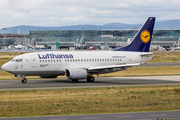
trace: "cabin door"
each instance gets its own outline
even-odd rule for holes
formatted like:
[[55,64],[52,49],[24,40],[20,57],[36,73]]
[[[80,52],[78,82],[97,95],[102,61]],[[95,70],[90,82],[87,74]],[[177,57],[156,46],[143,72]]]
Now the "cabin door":
[[131,55],[128,54],[127,57],[127,63],[130,64],[132,63],[132,60]]
[[33,67],[37,67],[37,60],[35,56],[33,56],[35,55],[31,56],[31,66]]

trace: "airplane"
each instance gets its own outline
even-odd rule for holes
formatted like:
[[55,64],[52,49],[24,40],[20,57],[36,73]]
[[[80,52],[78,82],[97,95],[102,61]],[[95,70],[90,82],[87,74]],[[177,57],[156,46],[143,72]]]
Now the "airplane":
[[89,50],[94,50],[95,48],[94,44],[93,46],[89,47]]
[[81,79],[85,79],[89,82],[94,82],[95,80],[94,75],[109,73],[124,70],[137,66],[146,62],[152,59],[154,53],[150,53],[149,50],[152,36],[155,22],[155,17],[149,17],[135,36],[130,44],[124,47],[116,49],[113,51],[54,51],[42,52],[28,53],[20,55],[15,57],[10,61],[6,63],[1,68],[6,71],[15,75],[15,77],[22,77],[22,84],[27,82],[26,76],[39,76],[42,78],[56,78],[57,76],[64,75],[72,81],[77,81]]
[[25,46],[21,45],[10,45],[9,44],[8,49],[27,49]]
[[43,49],[47,48],[43,45],[38,45],[34,46],[34,49]]
[[21,45],[16,45],[12,47],[15,49],[27,49],[25,46]]

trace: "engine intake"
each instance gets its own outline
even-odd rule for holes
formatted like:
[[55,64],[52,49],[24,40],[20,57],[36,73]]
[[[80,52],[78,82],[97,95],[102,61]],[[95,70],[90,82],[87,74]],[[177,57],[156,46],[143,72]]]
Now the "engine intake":
[[77,68],[67,68],[65,72],[65,76],[70,79],[85,79],[87,76],[87,71],[85,69]]

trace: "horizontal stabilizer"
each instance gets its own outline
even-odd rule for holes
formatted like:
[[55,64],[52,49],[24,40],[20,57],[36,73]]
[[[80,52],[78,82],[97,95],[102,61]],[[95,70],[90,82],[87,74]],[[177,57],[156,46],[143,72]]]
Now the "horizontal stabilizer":
[[142,53],[141,56],[150,56],[158,54],[165,54],[173,52],[171,51],[169,52],[163,52],[151,53]]
[[153,53],[145,53],[141,54],[141,56],[151,56],[155,54]]

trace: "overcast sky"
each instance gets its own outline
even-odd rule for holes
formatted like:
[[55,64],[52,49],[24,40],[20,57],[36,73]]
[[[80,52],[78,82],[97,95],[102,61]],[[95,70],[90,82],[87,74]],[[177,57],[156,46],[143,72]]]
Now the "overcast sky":
[[149,16],[158,18],[155,20],[159,21],[163,20],[180,19],[180,0],[0,0],[0,28],[20,25],[43,26],[54,26],[52,27],[58,26],[81,25],[88,24],[97,25],[101,25],[111,23],[128,23],[132,24],[143,23]]

